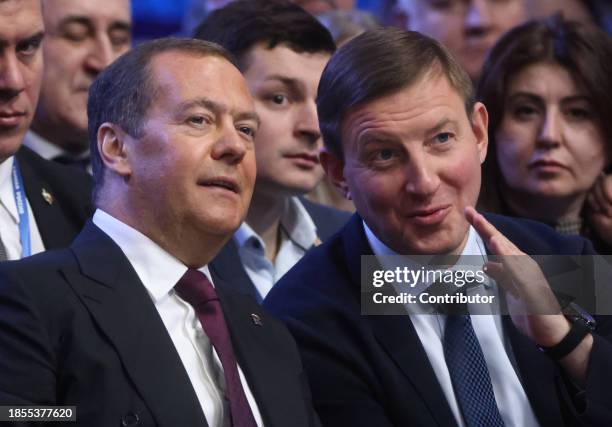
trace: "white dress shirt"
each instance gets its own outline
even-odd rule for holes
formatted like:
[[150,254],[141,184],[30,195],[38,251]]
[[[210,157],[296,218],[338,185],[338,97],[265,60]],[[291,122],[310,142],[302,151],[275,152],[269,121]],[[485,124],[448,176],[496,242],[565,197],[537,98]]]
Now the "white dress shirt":
[[316,226],[297,196],[286,199],[282,215],[280,219],[281,239],[279,250],[274,263],[270,262],[266,256],[264,242],[247,223],[243,222],[234,235],[238,248],[239,255],[246,271],[263,300],[276,282],[303,257],[307,250],[318,241]]
[[[506,427],[535,427],[539,425],[515,369],[509,343],[504,337],[503,328],[500,316],[495,314],[471,316],[472,325],[483,352],[491,380],[496,402]],[[453,388],[443,349],[443,340],[446,316],[441,314],[410,314],[410,318],[455,418],[460,427],[464,427],[465,423]],[[474,228],[470,226],[468,238],[461,256],[481,256],[483,266],[486,261],[487,255],[484,243]],[[367,225],[363,222],[365,232],[370,245],[376,256],[399,255],[377,238]],[[497,302],[497,285],[491,279],[487,285],[490,295],[494,295]]]
[[[187,270],[186,266],[143,234],[99,209],[94,213],[93,222],[119,246],[129,261],[148,292],[171,338],[188,375],[208,423],[210,427],[229,427],[228,405],[224,403],[223,392],[225,385],[223,370],[220,360],[203,329],[191,305],[186,302],[177,295],[173,288]],[[253,414],[258,426],[263,426],[261,414],[240,366],[237,366],[242,385]],[[205,274],[214,286],[208,267],[204,266],[198,270]]]
[[[12,169],[15,158],[13,155],[0,164],[0,238],[5,248],[8,260],[16,260],[22,258],[22,247],[20,238],[19,223],[19,216],[15,199],[12,178]],[[32,209],[26,197],[30,235],[30,243],[31,255],[41,252],[45,250],[39,230],[32,212]]]
[[[77,156],[70,153],[57,146],[31,130],[29,130],[26,134],[24,138],[23,144],[34,151],[39,155],[45,159],[53,161],[57,156],[63,156],[74,157],[80,159],[86,159],[90,157],[89,149]],[[92,168],[90,162],[85,170],[90,174],[92,173]]]

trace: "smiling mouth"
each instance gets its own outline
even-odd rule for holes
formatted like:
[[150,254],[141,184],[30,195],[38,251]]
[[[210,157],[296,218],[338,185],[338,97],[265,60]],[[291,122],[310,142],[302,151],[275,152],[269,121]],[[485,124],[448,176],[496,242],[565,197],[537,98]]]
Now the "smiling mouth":
[[421,209],[410,212],[407,216],[409,218],[413,221],[423,226],[428,225],[433,225],[442,222],[450,211],[450,205],[444,205],[431,208]]

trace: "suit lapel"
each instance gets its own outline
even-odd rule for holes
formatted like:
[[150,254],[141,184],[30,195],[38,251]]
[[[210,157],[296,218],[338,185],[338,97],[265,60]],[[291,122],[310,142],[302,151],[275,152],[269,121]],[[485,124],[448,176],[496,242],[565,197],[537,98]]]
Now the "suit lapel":
[[[370,324],[377,340],[389,356],[418,392],[433,418],[441,426],[455,426],[456,422],[443,392],[416,331],[408,315],[395,316],[388,315],[374,316],[365,316]],[[361,276],[361,255],[374,255],[363,230],[362,221],[358,215],[354,215],[343,232],[345,254],[352,283],[358,292],[360,291]]]
[[190,381],[168,333],[144,286],[121,251],[110,238],[89,222],[71,247],[79,263],[80,271],[64,270],[65,276],[91,314],[94,320],[115,348],[131,380],[160,426],[194,425],[205,426],[206,421]]
[[28,162],[26,156],[20,150],[15,157],[20,169],[27,198],[30,205],[45,248],[46,249],[52,249],[62,247],[66,247],[71,243],[74,232],[67,223],[59,205],[56,201],[51,186],[40,177]]

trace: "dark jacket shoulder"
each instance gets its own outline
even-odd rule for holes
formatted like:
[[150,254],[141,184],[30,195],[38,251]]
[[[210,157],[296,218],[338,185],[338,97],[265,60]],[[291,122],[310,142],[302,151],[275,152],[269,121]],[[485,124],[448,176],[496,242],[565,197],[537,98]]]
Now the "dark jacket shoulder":
[[84,225],[93,212],[93,205],[91,201],[92,179],[88,174],[75,168],[70,168],[42,158],[28,147],[22,146],[15,156],[20,169],[28,201],[30,205],[46,249],[60,248],[68,246]]
[[325,241],[335,233],[347,222],[351,215],[350,213],[339,210],[317,203],[311,201],[303,197],[299,197],[300,201],[304,206],[308,213],[311,217],[317,228],[318,235],[322,241]]

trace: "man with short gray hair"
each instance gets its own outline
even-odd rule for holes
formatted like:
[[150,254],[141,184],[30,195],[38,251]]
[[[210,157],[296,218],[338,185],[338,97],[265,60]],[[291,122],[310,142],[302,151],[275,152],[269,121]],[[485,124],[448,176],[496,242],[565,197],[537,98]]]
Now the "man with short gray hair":
[[260,124],[247,85],[229,54],[218,45],[197,40],[169,38],[142,44],[120,57],[99,75],[90,90],[88,109],[95,192],[96,212],[70,248],[0,266],[0,405],[76,405],[76,421],[82,425],[213,426],[318,426],[295,345],[285,328],[262,310],[254,300],[232,290],[208,269],[208,264],[244,219],[251,198],[255,177],[253,138]]

